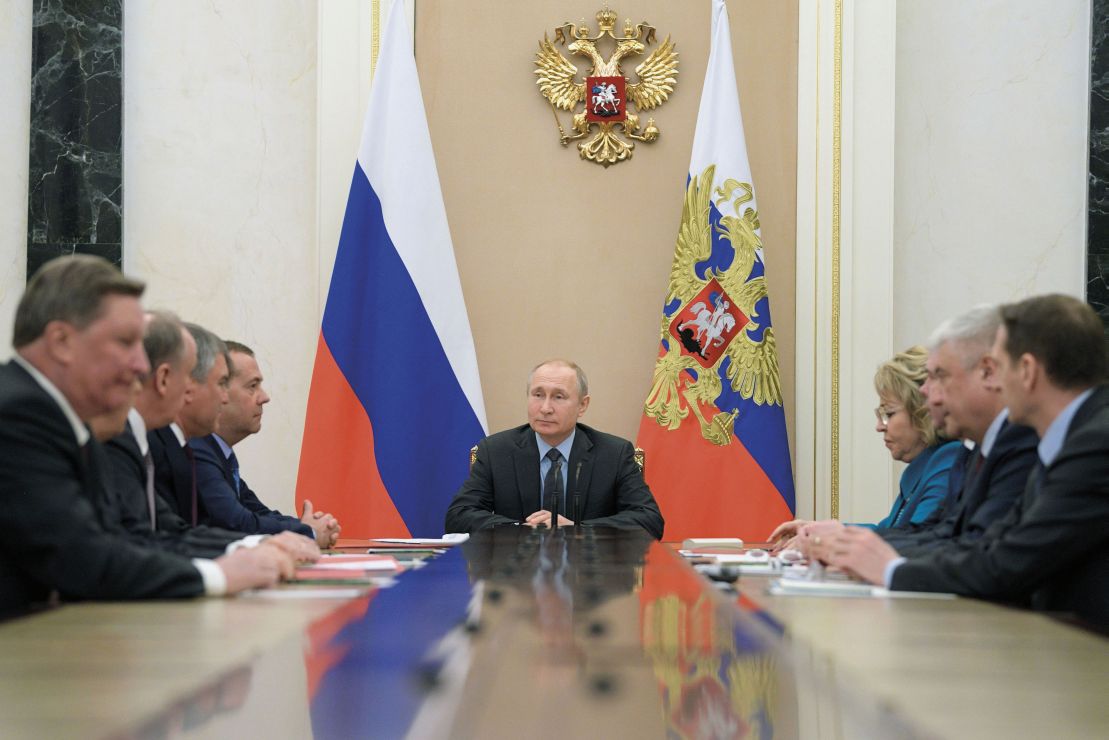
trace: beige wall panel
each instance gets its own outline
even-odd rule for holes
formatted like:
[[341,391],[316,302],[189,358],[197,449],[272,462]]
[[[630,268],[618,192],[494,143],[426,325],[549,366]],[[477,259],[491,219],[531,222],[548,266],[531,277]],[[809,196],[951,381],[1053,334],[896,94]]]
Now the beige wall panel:
[[[528,369],[541,358],[558,354],[578,360],[590,375],[593,400],[586,422],[629,438],[635,438],[656,355],[661,305],[667,283],[709,44],[711,2],[683,3],[652,1],[612,4],[620,19],[647,20],[675,41],[681,64],[677,88],[667,104],[652,112],[662,136],[653,145],[637,144],[633,159],[606,169],[580,159],[573,145],[562,148],[549,105],[534,85],[533,62],[538,40],[563,21],[594,23],[599,0],[534,3],[467,3],[421,0],[416,5],[416,56],[449,221],[476,345],[491,432],[524,422],[524,382]],[[793,430],[797,28],[796,2],[732,0],[728,3],[747,142],[759,205],[790,434]],[[562,126],[569,128],[569,114],[561,112]],[[624,66],[629,76],[637,62]]]

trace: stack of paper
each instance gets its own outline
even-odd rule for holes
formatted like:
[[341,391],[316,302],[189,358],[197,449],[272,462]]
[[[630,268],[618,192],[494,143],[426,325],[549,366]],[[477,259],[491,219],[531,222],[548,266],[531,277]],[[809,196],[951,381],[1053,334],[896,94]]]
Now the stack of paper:
[[720,549],[739,550],[743,548],[744,544],[743,540],[736,538],[690,538],[683,541],[682,550],[709,549]]
[[449,547],[466,542],[469,538],[469,534],[463,533],[447,533],[441,538],[377,538],[370,541],[391,545],[415,547]]
[[857,598],[914,598],[955,599],[955,594],[920,592],[893,591],[880,587],[856,581],[838,580],[810,580],[798,578],[782,578],[771,581],[768,592],[774,595],[791,595],[844,597]]
[[317,563],[298,567],[293,582],[302,583],[325,583],[371,584],[375,583],[375,574],[387,573],[392,574],[400,567],[392,556],[375,555],[332,554],[322,556]]

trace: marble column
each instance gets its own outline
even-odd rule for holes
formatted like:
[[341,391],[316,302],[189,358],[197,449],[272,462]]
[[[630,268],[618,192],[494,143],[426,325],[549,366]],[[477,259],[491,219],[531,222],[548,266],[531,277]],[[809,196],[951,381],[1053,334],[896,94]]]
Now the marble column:
[[1087,250],[1087,300],[1102,317],[1109,339],[1109,0],[1092,0],[1091,64],[1089,188]]
[[58,255],[76,252],[100,255],[119,265],[122,257],[122,0],[35,0],[33,23],[27,266],[28,277],[44,262]]

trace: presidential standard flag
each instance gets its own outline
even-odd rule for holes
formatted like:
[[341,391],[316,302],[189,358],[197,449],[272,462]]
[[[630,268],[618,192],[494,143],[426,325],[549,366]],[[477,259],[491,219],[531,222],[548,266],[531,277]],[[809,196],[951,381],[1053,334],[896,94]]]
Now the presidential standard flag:
[[475,351],[453,251],[402,2],[396,3],[387,23],[371,91],[319,339],[307,409],[296,496],[298,504],[309,498],[317,509],[334,513],[347,537],[441,536],[447,505],[468,474],[469,448],[485,436],[486,422]]
[[636,443],[646,451],[646,478],[665,516],[667,539],[676,540],[698,536],[737,536],[750,541],[763,541],[776,525],[793,517],[795,500],[774,334],[771,323],[758,214],[746,149],[731,50],[728,16],[723,0],[713,0],[711,50],[700,104],[674,259],[660,327],[660,350]]

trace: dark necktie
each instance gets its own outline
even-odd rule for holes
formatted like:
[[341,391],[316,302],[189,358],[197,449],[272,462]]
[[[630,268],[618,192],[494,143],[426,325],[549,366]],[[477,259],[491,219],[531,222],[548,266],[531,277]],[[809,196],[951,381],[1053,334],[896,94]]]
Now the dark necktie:
[[981,448],[977,447],[967,465],[967,469],[964,475],[964,489],[968,489],[975,484],[983,466],[985,458],[981,452]]
[[190,464],[191,472],[191,526],[197,526],[198,522],[198,501],[196,477],[196,469],[195,456],[193,450],[186,444],[183,448]]
[[154,477],[154,468],[151,454],[148,450],[144,457],[144,463],[146,478],[146,494],[151,526],[152,530],[156,530],[156,515]]
[[1032,472],[1031,477],[1033,481],[1033,494],[1038,495],[1046,473],[1046,468],[1037,455],[1037,460]]
[[228,458],[228,462],[231,470],[236,498],[239,495],[241,486],[239,466],[235,453],[232,451]]
[[553,448],[548,451],[546,457],[552,462],[544,481],[544,497],[549,501],[551,496],[555,496],[557,510],[562,512],[562,496],[564,488],[563,484],[562,467],[562,456],[557,448]]

